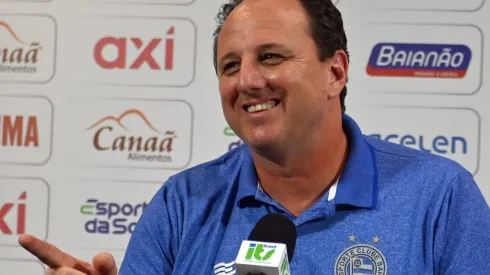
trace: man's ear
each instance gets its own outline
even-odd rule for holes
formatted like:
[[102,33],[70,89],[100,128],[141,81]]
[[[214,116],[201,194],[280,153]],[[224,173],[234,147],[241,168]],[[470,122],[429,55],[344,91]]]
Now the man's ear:
[[343,50],[337,50],[331,58],[325,63],[328,82],[327,84],[328,88],[327,91],[329,99],[330,98],[338,97],[344,87],[345,87],[347,80],[349,66],[347,53]]

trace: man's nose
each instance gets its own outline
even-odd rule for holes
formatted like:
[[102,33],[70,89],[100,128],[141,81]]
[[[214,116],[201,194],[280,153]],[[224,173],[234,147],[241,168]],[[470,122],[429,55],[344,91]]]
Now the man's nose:
[[263,76],[258,65],[252,62],[244,62],[242,61],[238,77],[237,88],[240,93],[245,93],[253,91],[258,90],[264,89],[266,85],[266,81]]

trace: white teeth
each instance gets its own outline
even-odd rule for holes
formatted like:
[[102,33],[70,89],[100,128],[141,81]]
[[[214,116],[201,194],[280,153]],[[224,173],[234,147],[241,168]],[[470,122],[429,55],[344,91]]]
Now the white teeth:
[[268,110],[274,108],[276,105],[277,104],[273,101],[267,101],[269,102],[254,105],[250,106],[247,108],[247,112],[252,113],[264,110]]

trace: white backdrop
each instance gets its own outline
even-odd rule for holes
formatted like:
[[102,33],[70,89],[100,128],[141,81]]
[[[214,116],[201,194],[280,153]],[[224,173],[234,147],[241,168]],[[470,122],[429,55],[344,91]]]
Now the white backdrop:
[[[120,264],[132,230],[146,203],[169,176],[188,167],[213,159],[240,143],[227,126],[222,114],[216,77],[212,63],[212,35],[215,25],[215,17],[222,0],[0,0],[0,269],[2,274],[43,274],[45,268],[17,245],[17,234],[29,233],[53,243],[68,252],[87,260],[100,251],[112,252]],[[482,142],[490,137],[489,82],[483,76],[490,59],[484,53],[490,50],[484,38],[490,34],[490,7],[481,0],[341,0],[338,4],[344,16],[351,55],[346,112],[357,120],[365,133],[456,160],[473,173],[486,199],[490,201],[489,143]]]

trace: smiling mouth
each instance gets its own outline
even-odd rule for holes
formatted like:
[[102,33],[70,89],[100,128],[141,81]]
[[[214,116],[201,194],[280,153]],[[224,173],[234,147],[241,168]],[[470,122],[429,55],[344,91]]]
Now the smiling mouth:
[[277,106],[280,102],[279,100],[270,100],[264,103],[260,103],[252,105],[246,105],[243,107],[245,111],[246,111],[249,113],[254,113],[269,110]]

